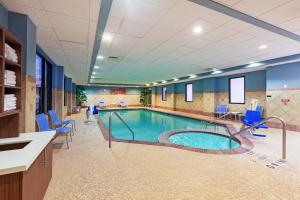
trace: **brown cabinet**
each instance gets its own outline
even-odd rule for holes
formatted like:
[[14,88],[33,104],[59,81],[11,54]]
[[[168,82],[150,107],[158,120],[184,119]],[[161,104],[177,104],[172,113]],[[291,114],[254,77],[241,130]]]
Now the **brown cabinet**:
[[40,154],[27,171],[5,175],[0,176],[0,199],[3,200],[42,200],[45,194],[52,176],[52,142],[50,142]]

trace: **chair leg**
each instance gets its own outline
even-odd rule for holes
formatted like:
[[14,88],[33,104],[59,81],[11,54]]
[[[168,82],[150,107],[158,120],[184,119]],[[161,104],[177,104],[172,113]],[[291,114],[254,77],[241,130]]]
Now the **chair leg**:
[[67,148],[69,149],[68,134],[66,134],[66,138]]
[[71,143],[72,141],[72,131],[71,131],[67,134],[70,135]]

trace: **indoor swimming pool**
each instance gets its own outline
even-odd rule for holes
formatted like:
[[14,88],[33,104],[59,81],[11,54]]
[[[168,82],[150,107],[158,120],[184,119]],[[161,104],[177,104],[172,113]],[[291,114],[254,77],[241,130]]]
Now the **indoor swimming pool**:
[[[132,110],[116,110],[134,132],[136,141],[154,142],[158,142],[159,136],[163,133],[176,130],[197,129],[216,132],[217,133],[225,135],[228,135],[228,131],[226,127],[221,125],[207,122],[207,121],[178,116],[170,114],[155,111],[144,109],[136,109]],[[132,140],[132,134],[127,128],[117,117],[113,115],[112,122],[112,134],[113,138],[117,139],[128,140]],[[99,115],[102,121],[107,129],[109,128],[109,118],[111,111],[100,111]]]

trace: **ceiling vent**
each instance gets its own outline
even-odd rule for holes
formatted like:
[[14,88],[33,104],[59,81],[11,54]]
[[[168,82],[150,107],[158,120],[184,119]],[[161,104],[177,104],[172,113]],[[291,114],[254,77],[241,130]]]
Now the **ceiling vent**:
[[107,58],[111,61],[117,61],[121,60],[121,57],[115,56],[108,56]]

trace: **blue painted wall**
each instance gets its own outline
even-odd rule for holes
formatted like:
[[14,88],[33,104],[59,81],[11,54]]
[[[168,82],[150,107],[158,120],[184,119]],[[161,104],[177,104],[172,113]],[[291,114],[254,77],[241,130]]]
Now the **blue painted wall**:
[[[245,86],[247,91],[256,90],[265,90],[266,88],[266,71],[262,70],[264,71],[259,71],[247,73],[233,75],[213,78],[208,78],[199,80],[191,81],[184,82],[175,84],[175,93],[180,94],[186,93],[185,92],[185,86],[188,82],[193,84],[193,90],[195,93],[210,92],[224,92],[228,91],[228,84],[229,78],[239,77],[241,76],[245,76]],[[161,94],[162,88],[164,86],[157,86],[156,89],[156,94]],[[173,87],[167,86],[167,91],[169,92],[173,92]]]
[[1,1],[0,4],[0,25],[5,27],[6,29],[8,26],[8,12],[5,7],[1,4]]
[[52,75],[53,75],[52,88],[59,89],[63,89],[64,87],[64,68],[63,66],[59,66],[51,65],[53,66]]
[[266,69],[267,83],[267,89],[279,89],[284,88],[284,85],[286,85],[286,88],[300,88],[300,62],[296,63],[286,64],[283,65],[271,67]]
[[257,90],[265,90],[266,88],[266,72],[264,69],[263,71],[259,71],[247,73],[231,75],[232,76],[217,77],[216,80],[216,92],[224,92],[228,91],[229,85],[229,78],[239,77],[241,76],[245,76],[245,87],[246,91]]
[[22,42],[23,46],[23,55],[22,59],[23,67],[22,69],[24,73],[32,76],[35,77],[35,69],[36,41],[36,28],[35,26],[27,15],[17,13],[13,12],[8,12],[8,30],[14,35]]
[[76,91],[76,84],[74,83],[72,83],[72,92],[75,93]]

